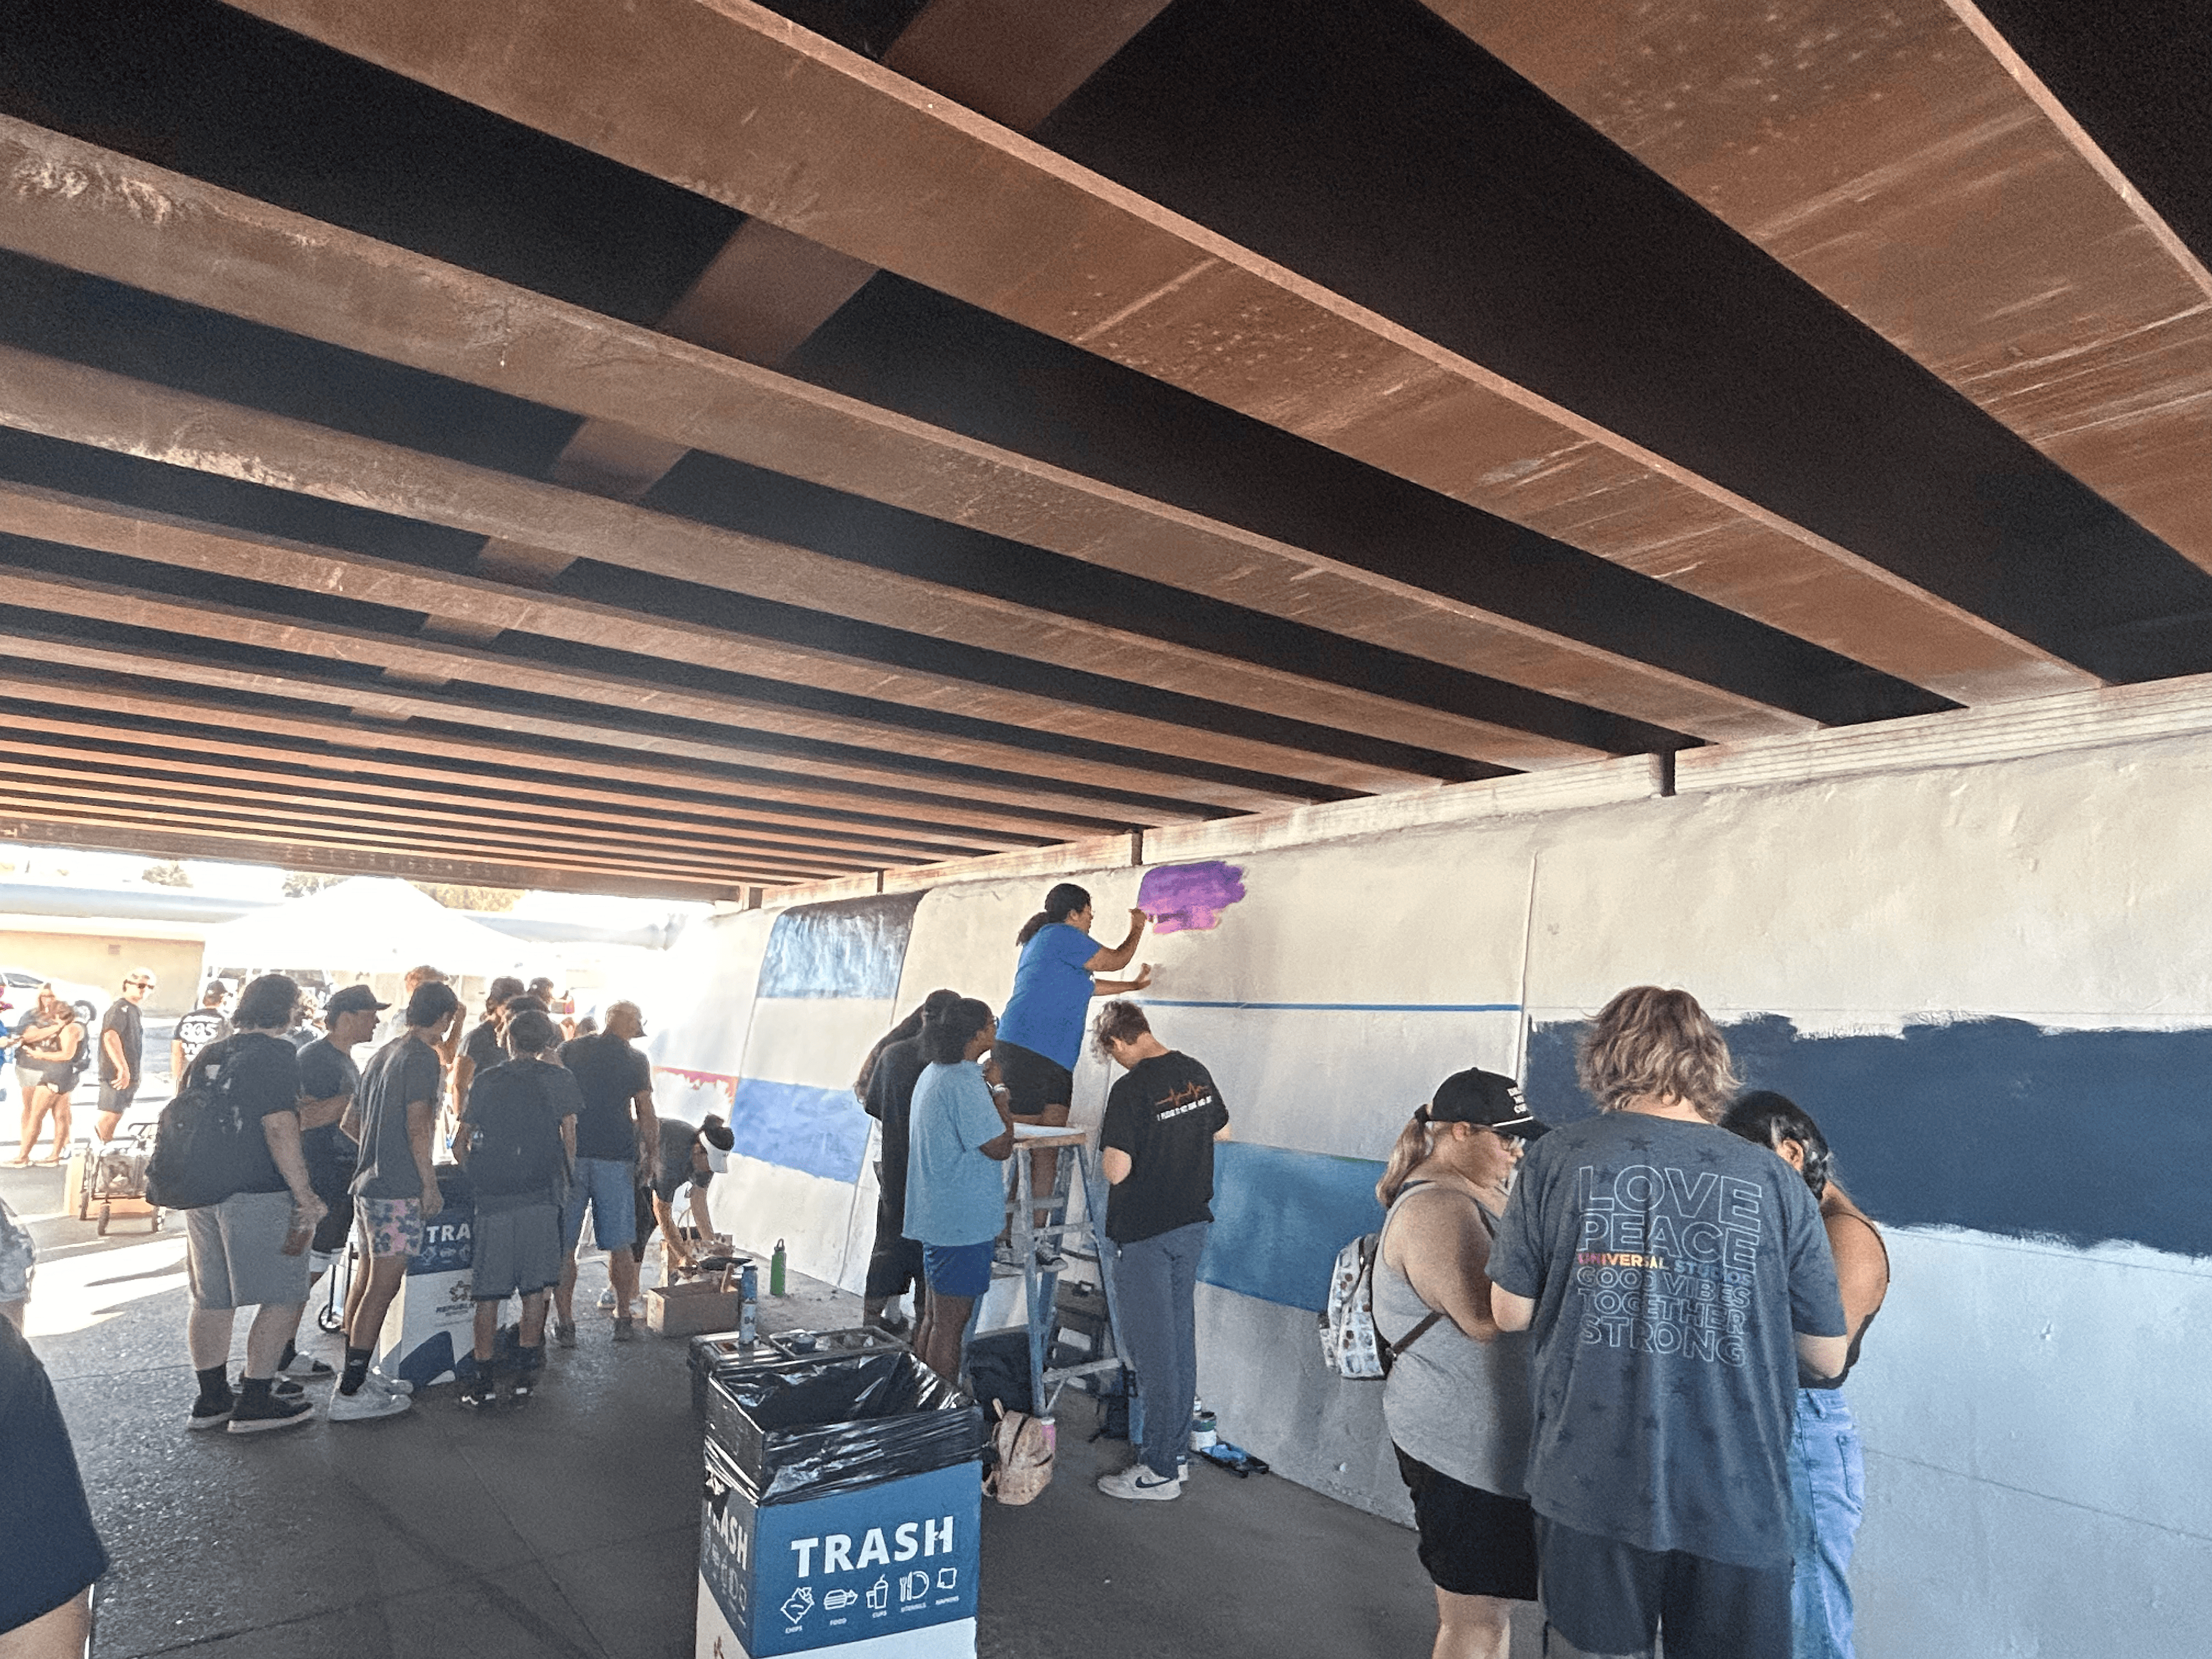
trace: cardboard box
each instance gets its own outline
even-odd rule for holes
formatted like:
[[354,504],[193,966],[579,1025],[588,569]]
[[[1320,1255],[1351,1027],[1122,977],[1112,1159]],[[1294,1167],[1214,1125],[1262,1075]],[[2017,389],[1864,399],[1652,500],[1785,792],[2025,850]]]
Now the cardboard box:
[[739,1325],[742,1294],[735,1285],[725,1291],[715,1280],[702,1280],[649,1288],[646,1292],[647,1328],[655,1334],[672,1338],[732,1330]]

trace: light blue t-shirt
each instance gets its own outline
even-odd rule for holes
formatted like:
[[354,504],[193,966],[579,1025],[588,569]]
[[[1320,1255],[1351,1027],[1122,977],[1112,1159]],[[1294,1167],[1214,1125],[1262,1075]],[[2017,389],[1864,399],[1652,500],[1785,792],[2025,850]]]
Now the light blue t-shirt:
[[910,1109],[904,1236],[926,1244],[948,1246],[989,1242],[998,1235],[1005,1216],[1003,1165],[977,1149],[1006,1132],[978,1063],[967,1061],[951,1064],[933,1063],[925,1067],[915,1089]]
[[998,1024],[997,1037],[1043,1055],[1073,1071],[1079,1056],[1094,981],[1085,965],[1102,948],[1088,933],[1067,923],[1051,923],[1040,929],[1021,950],[1013,989]]

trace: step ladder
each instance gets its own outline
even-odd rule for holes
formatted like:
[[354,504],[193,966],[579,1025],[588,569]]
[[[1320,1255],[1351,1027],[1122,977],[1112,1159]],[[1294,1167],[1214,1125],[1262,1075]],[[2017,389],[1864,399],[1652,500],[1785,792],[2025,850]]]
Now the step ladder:
[[[1072,1382],[1114,1374],[1127,1393],[1127,1362],[1120,1352],[1118,1311],[1110,1250],[1099,1237],[1108,1190],[1097,1152],[1085,1131],[1069,1129],[1046,1135],[1017,1136],[1014,1149],[1014,1209],[1009,1233],[1019,1267],[994,1264],[994,1279],[1019,1277],[1024,1280],[1033,1397],[1039,1415],[1051,1415],[1061,1391]],[[1041,1271],[1036,1263],[1037,1245],[1042,1243],[1060,1257],[1072,1252],[1097,1261],[1108,1312],[1103,1340],[1090,1359],[1071,1365],[1047,1367],[1053,1328],[1057,1320],[1058,1270]],[[1054,1176],[1050,1192],[1041,1200],[1033,1193],[1030,1153],[1042,1150],[1054,1153]],[[1085,1194],[1081,1220],[1067,1218],[1078,1179]],[[1034,1218],[1041,1210],[1048,1218],[1040,1227]]]

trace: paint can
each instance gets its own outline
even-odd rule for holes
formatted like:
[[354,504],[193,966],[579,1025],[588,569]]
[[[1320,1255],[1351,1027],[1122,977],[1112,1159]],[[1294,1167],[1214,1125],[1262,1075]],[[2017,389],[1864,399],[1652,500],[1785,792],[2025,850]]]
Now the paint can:
[[770,1264],[769,1293],[778,1297],[786,1295],[786,1271],[787,1255],[785,1241],[779,1238],[774,1248]]
[[1193,1417],[1189,1438],[1190,1449],[1194,1451],[1203,1451],[1216,1445],[1218,1438],[1216,1414],[1212,1410],[1200,1410]]

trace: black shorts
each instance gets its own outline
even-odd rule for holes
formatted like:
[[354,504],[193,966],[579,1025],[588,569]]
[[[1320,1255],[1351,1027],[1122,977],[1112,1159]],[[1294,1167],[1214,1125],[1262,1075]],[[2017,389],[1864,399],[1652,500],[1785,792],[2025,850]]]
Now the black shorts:
[[137,1091],[136,1084],[130,1089],[118,1090],[111,1084],[104,1082],[100,1085],[98,1111],[102,1114],[112,1114],[118,1116],[125,1113],[133,1103]]
[[1752,1569],[1678,1552],[1656,1552],[1587,1534],[1540,1516],[1535,1523],[1541,1555],[1547,1654],[1639,1659],[1652,1653],[1656,1635],[1663,1630],[1668,1659],[1789,1659],[1792,1652],[1792,1565]]
[[1053,1106],[1070,1106],[1073,1096],[1073,1071],[1047,1057],[1017,1044],[1000,1041],[991,1051],[1009,1095],[1008,1111],[1015,1118],[1040,1118]]
[[1436,1470],[1394,1446],[1402,1477],[1413,1498],[1419,1538],[1419,1557],[1435,1585],[1452,1594],[1534,1601],[1539,1580],[1534,1514],[1527,1498],[1507,1497],[1470,1486]]

